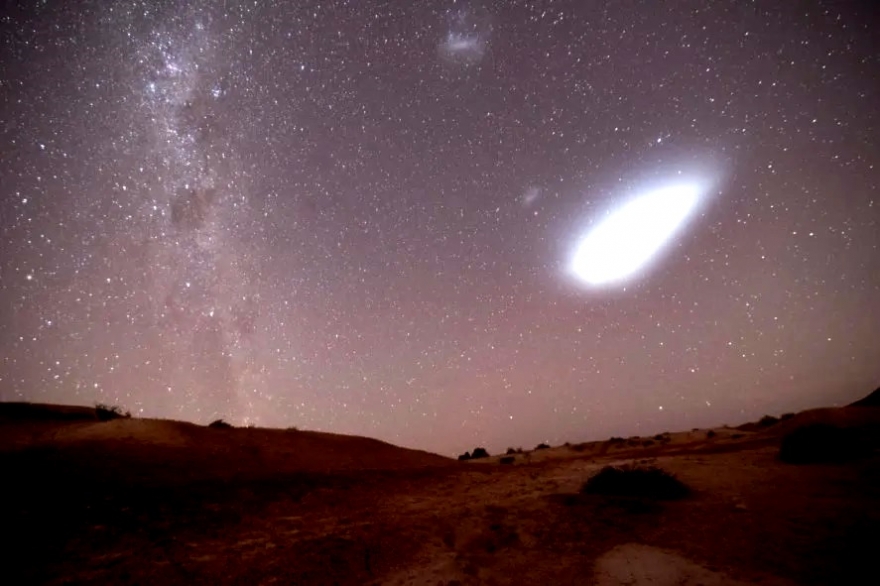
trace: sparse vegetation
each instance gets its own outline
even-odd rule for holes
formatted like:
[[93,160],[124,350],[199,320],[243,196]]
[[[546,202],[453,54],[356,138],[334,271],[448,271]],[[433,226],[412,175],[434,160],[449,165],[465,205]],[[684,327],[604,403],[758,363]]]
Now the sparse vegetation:
[[656,441],[648,439],[650,440],[646,440],[642,441],[642,446],[645,447],[649,447],[655,444],[655,442]]
[[222,419],[218,419],[211,422],[208,426],[209,428],[220,429],[229,429],[234,427],[231,424]]
[[95,412],[96,416],[99,421],[109,421],[121,418],[130,418],[132,414],[128,411],[123,411],[122,408],[116,405],[109,405],[101,403],[97,403],[95,406]]
[[509,447],[508,449],[507,447],[506,454],[508,455],[512,455],[517,453],[516,449]]
[[660,468],[651,466],[631,466],[607,466],[587,481],[582,488],[581,493],[644,498],[660,500],[673,500],[683,498],[689,494],[689,488],[674,476]]
[[780,420],[783,421],[793,418],[795,415],[795,413],[789,412],[790,413],[785,413],[780,416]]
[[745,437],[745,434],[741,433],[734,433],[736,434],[732,434],[731,437],[733,439],[739,439]]
[[793,464],[826,463],[839,463],[854,460],[869,454],[871,448],[869,442],[864,441],[857,430],[843,428],[828,424],[818,423],[798,427],[783,438],[779,454],[780,460]]
[[499,459],[500,464],[513,464],[515,460],[515,456],[509,456],[504,456]]
[[539,450],[548,449],[551,447],[547,444],[545,443],[541,443],[536,446],[535,450]]
[[613,436],[608,441],[609,443],[616,444],[625,443],[626,441],[625,439],[621,437]]
[[490,455],[485,448],[477,447],[472,451],[470,458],[473,459],[487,458]]
[[713,430],[708,430],[706,433],[706,437],[710,439],[716,437],[717,433]]
[[471,456],[470,452],[465,452],[465,453],[458,456],[458,460],[461,461],[471,460]]

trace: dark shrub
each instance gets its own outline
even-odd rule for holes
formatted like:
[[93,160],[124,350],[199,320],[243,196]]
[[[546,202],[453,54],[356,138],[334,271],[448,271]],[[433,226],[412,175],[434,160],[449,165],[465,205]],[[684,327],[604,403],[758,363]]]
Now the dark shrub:
[[745,434],[740,433],[736,433],[729,436],[733,439],[739,439],[745,437]]
[[571,446],[571,449],[577,452],[581,452],[585,451],[587,447],[587,443],[578,443],[580,444],[575,444]]
[[222,419],[217,419],[208,425],[209,428],[222,429],[229,429],[233,427],[232,425]]
[[717,435],[715,431],[713,430],[708,430],[706,433],[706,437],[709,438],[713,438]]
[[465,453],[458,456],[458,460],[461,461],[471,460],[471,455],[469,452],[465,452]]
[[471,454],[471,459],[476,459],[489,457],[489,454],[486,449],[481,447],[476,447]]
[[96,416],[99,421],[108,421],[121,418],[131,418],[131,413],[127,411],[124,412],[119,406],[113,405],[112,406],[100,403],[97,403],[95,407],[95,412]]
[[515,456],[504,456],[499,459],[500,464],[513,464],[515,460]]
[[783,438],[778,458],[785,462],[793,464],[824,463],[837,463],[850,461],[868,455],[871,450],[870,443],[863,438],[858,430],[842,428],[832,425],[819,423],[798,427]]
[[536,446],[535,450],[539,450],[548,449],[551,447],[547,444],[545,443],[541,443]]
[[758,423],[759,427],[768,427],[773,425],[779,422],[779,418],[770,415],[766,415],[760,419]]
[[658,434],[654,436],[654,440],[661,441],[663,441],[665,438],[666,437],[662,434]]
[[624,438],[620,437],[612,436],[608,441],[608,442],[616,444],[621,443],[625,443],[626,440]]
[[795,415],[795,413],[788,412],[790,413],[785,413],[780,416],[780,420],[784,421],[793,418]]
[[506,454],[509,455],[515,454],[517,453],[516,449],[510,447],[506,450]]
[[689,489],[673,475],[657,467],[649,467],[623,466],[619,467],[607,466],[588,480],[582,488],[581,492],[589,494],[596,494],[669,500],[679,499],[689,495]]
[[656,443],[652,440],[645,440],[642,442],[642,446],[645,447],[649,447],[655,444]]

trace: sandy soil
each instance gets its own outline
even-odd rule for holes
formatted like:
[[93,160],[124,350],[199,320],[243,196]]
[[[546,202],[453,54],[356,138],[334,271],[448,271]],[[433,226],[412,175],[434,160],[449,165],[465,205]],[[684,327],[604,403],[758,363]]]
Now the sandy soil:
[[[880,409],[819,410],[757,431],[722,429],[672,433],[662,438],[626,438],[623,443],[599,442],[556,447],[517,455],[513,464],[500,464],[498,456],[465,463],[368,439],[300,431],[249,429],[218,430],[171,421],[5,418],[0,407],[0,465],[4,471],[1,506],[5,572],[13,584],[364,584],[379,585],[552,584],[647,585],[834,584],[863,583],[858,576],[871,571],[880,528],[880,459],[878,455],[845,465],[789,466],[776,459],[781,434],[804,421],[832,420],[841,425],[880,424]],[[584,481],[606,464],[648,462],[675,474],[694,490],[685,500],[666,502],[580,494]]]

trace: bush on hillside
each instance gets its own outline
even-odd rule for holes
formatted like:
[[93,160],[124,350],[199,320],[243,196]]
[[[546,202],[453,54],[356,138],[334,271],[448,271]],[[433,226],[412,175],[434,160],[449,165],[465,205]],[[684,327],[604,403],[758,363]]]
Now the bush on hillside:
[[814,423],[797,428],[783,437],[778,458],[784,462],[794,464],[827,463],[838,463],[847,462],[868,455],[871,449],[870,445],[857,430],[843,428],[828,424],[820,423]]
[[217,419],[208,425],[209,428],[220,429],[229,429],[234,427],[227,422],[222,419]]
[[536,446],[535,450],[539,450],[548,449],[551,447],[547,444],[545,443],[541,443]]
[[128,411],[123,411],[122,408],[116,405],[108,405],[101,403],[97,403],[95,406],[95,412],[96,416],[99,421],[108,421],[121,418],[130,418],[132,414]]
[[588,480],[581,489],[581,493],[644,498],[660,500],[673,500],[683,498],[689,494],[690,489],[673,475],[657,467],[649,466],[637,466],[628,465],[619,467],[607,466]]
[[713,430],[708,430],[706,433],[706,437],[709,438],[713,438],[717,435],[715,431]]
[[517,453],[516,449],[509,447],[506,451],[506,455],[512,455]]
[[471,454],[471,459],[475,459],[486,458],[490,456],[486,449],[481,447],[476,447]]
[[504,456],[499,459],[500,464],[513,464],[515,460],[515,456],[507,455],[509,456]]
[[779,418],[769,415],[765,415],[759,420],[758,425],[761,427],[768,427],[773,425],[779,422],[780,420]]
[[458,460],[461,461],[471,460],[471,456],[470,452],[465,452],[465,453],[458,456]]

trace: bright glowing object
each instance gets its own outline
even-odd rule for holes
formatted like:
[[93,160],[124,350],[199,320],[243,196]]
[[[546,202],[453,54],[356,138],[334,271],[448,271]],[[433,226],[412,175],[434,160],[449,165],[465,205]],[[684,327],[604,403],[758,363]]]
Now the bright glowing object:
[[584,238],[577,248],[570,267],[573,274],[588,285],[597,286],[619,283],[645,267],[673,237],[683,225],[696,208],[701,196],[701,189],[696,184],[680,184],[649,192],[628,202],[613,212]]

